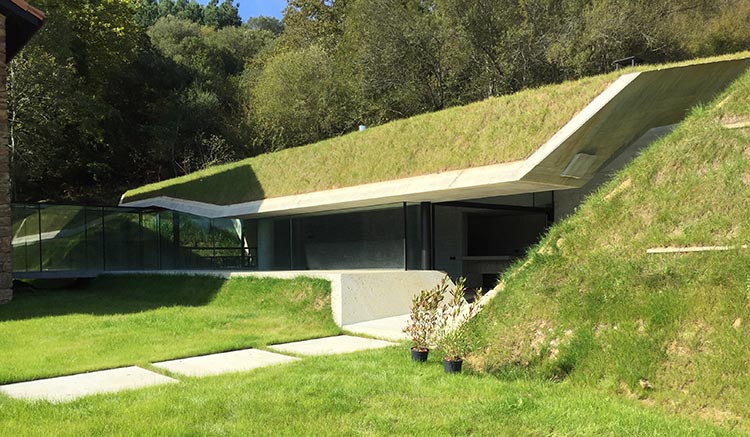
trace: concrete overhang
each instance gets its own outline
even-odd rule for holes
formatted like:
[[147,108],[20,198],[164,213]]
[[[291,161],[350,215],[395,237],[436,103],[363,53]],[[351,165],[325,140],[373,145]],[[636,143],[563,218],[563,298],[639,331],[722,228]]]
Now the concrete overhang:
[[750,67],[750,58],[745,58],[632,73],[623,75],[592,101],[534,153],[525,160],[342,188],[227,205],[217,205],[162,196],[125,203],[124,206],[164,208],[212,218],[233,217],[267,217],[322,212],[406,202],[438,202],[578,188],[586,184],[600,167],[617,155],[619,151],[637,141],[650,141],[667,131],[669,126],[680,122],[694,106],[709,102]]

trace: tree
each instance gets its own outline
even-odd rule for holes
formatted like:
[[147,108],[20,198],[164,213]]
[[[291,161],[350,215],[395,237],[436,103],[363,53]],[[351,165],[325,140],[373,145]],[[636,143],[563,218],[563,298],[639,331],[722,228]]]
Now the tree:
[[208,4],[205,6],[203,16],[205,25],[217,28],[221,28],[229,26],[239,26],[243,23],[239,14],[239,4],[236,5],[232,4],[232,0],[222,0],[220,5],[218,0],[210,0]]
[[281,45],[290,49],[298,49],[317,44],[333,52],[342,38],[347,14],[347,8],[351,0],[288,0],[288,5],[285,9],[282,21],[286,31],[281,35]]
[[377,123],[423,112],[437,110],[463,101],[462,96],[470,53],[466,39],[460,29],[450,23],[435,3],[416,0],[403,1],[389,0],[354,1],[348,12],[348,18],[345,50],[349,52],[358,78],[367,117]]
[[513,92],[523,88],[559,80],[560,73],[547,59],[546,55],[555,27],[555,20],[559,15],[559,0],[441,0],[440,5],[452,24],[460,27],[471,45],[472,56],[469,60],[471,72],[468,76],[471,83],[465,90],[473,97],[481,98]]
[[254,121],[261,134],[261,140],[266,143],[265,150],[274,150],[304,144],[341,133],[343,129],[351,126],[356,115],[347,110],[347,97],[343,87],[338,85],[331,56],[317,44],[306,48],[280,53],[271,58],[265,65],[252,92],[251,100],[252,104],[251,113]]
[[16,201],[32,199],[92,199],[101,195],[106,185],[115,175],[111,153],[116,149],[107,139],[102,123],[115,110],[106,100],[109,80],[137,57],[138,45],[141,41],[132,3],[124,0],[87,0],[81,1],[63,0],[53,2],[41,1],[36,3],[48,11],[47,23],[27,47],[10,65],[9,90],[9,107],[11,130],[13,188]]
[[283,24],[277,18],[268,16],[258,16],[256,17],[251,17],[246,20],[245,26],[253,30],[262,30],[267,31],[271,33],[275,36],[279,36],[282,32],[284,28]]

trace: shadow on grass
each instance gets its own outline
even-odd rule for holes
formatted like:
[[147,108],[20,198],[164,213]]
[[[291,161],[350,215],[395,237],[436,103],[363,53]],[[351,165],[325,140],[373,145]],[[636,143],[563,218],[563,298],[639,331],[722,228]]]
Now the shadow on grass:
[[29,287],[19,287],[14,292],[14,299],[6,305],[0,305],[0,322],[77,314],[102,315],[131,314],[164,307],[195,307],[204,306],[210,303],[226,281],[224,278],[204,276],[180,276],[141,275],[137,276],[102,276],[87,283],[75,283],[61,284],[61,288],[49,289],[41,289]]

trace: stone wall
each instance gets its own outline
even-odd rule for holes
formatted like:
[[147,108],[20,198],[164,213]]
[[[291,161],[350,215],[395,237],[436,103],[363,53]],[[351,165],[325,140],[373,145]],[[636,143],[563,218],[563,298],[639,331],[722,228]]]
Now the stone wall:
[[11,235],[10,182],[8,136],[7,92],[6,83],[6,40],[5,17],[0,14],[0,304],[10,301],[12,297]]

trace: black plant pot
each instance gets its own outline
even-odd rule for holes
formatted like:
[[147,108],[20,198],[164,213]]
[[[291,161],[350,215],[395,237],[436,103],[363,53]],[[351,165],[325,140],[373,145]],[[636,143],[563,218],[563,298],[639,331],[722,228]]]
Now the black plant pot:
[[445,374],[446,373],[461,373],[463,360],[452,361],[447,359],[443,360]]
[[428,357],[429,351],[429,349],[421,350],[415,348],[411,348],[411,357],[412,361],[419,362],[426,362]]

